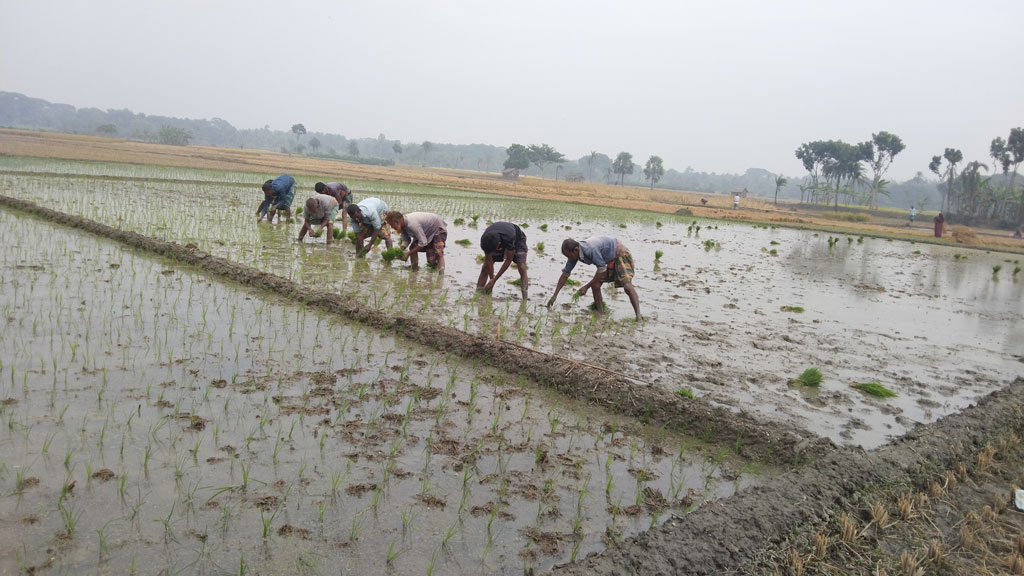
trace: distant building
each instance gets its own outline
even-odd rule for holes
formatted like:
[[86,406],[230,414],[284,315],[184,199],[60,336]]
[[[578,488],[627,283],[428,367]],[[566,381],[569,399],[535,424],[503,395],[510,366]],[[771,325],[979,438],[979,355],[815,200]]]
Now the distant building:
[[519,176],[519,170],[515,168],[507,168],[502,170],[502,178],[508,180],[518,180]]
[[570,173],[566,176],[565,180],[568,182],[585,182],[585,177],[582,173],[578,173],[574,172],[575,173]]
[[748,191],[745,187],[741,188],[733,189],[729,194],[733,196],[738,196],[745,199],[748,195]]

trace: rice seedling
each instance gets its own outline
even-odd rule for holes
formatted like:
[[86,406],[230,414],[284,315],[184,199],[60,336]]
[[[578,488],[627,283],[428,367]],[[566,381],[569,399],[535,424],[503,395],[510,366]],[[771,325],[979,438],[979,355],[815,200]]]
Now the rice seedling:
[[391,262],[397,258],[401,258],[404,254],[404,250],[397,247],[386,249],[381,252],[381,259],[386,262]]
[[696,397],[695,393],[693,392],[691,388],[687,387],[682,387],[676,390],[675,394],[679,396],[691,399],[695,399]]
[[628,226],[624,223],[620,223],[619,226],[619,228],[624,229],[628,228],[626,227]]
[[800,306],[794,306],[786,305],[780,307],[780,310],[784,312],[802,313],[806,310]]
[[897,397],[896,393],[877,382],[874,381],[870,382],[853,382],[852,387],[861,391],[868,395],[880,398],[886,398]]
[[537,252],[541,252],[541,253],[545,251],[545,246],[544,242],[539,242],[535,245],[535,249]]
[[461,217],[460,217],[453,219],[453,224],[457,226],[460,226],[465,224],[465,219]]
[[664,256],[664,252],[661,250],[656,250],[655,253],[655,262],[660,261],[660,259]]
[[548,230],[548,224],[545,223],[545,224],[540,225],[539,228],[542,231],[547,232]]
[[1022,269],[1020,265],[1016,265],[1012,273],[1012,276],[1016,276],[1020,273]]
[[468,247],[472,244],[471,240],[464,238],[462,239],[456,240],[455,243],[459,245],[464,247]]
[[997,264],[992,267],[993,275],[996,276],[1000,272],[1002,268],[1002,264]]
[[807,369],[796,378],[789,380],[789,383],[811,387],[819,387],[823,379],[822,373],[816,368],[811,367]]

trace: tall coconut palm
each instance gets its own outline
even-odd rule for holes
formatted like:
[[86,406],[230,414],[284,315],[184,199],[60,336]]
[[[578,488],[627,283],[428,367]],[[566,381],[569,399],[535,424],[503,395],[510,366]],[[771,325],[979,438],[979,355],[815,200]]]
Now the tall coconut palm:
[[780,189],[788,184],[788,179],[781,174],[775,177],[775,183],[776,187],[775,192],[775,204],[777,205],[778,194]]

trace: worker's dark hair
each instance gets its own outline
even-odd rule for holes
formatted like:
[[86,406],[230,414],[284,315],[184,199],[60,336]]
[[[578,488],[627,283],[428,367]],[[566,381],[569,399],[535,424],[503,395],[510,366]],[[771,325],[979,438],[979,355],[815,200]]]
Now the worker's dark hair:
[[569,239],[564,240],[561,247],[561,252],[564,254],[572,251],[579,247],[579,243],[571,238],[567,238]]
[[273,180],[268,179],[263,183],[262,188],[263,191],[268,193],[272,191],[272,188]]
[[353,218],[357,218],[361,219],[362,215],[359,206],[356,204],[349,204],[345,209],[348,215]]
[[339,183],[339,186],[342,192],[347,193],[350,191],[348,187],[348,186],[343,183]]
[[316,193],[322,193],[326,189],[326,185],[322,182],[317,182],[314,187]]
[[397,211],[387,211],[384,218],[386,222],[390,223],[395,222],[404,218],[404,216],[401,212]]
[[317,207],[317,199],[313,197],[309,197],[305,202],[305,206],[307,213],[316,209]]

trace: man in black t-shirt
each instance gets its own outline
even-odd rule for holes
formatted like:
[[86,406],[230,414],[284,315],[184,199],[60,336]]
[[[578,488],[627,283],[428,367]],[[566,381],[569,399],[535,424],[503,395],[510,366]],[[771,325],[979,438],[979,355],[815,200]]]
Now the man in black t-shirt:
[[[526,235],[519,226],[506,222],[496,222],[486,228],[481,237],[480,245],[485,255],[484,261],[478,281],[477,289],[489,294],[493,289],[497,280],[504,274],[512,262],[516,262],[521,279],[521,292],[523,300],[527,300],[529,282],[527,272],[526,259],[528,250]],[[494,262],[504,262],[499,270],[495,275],[494,268]]]

